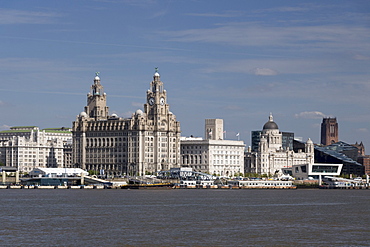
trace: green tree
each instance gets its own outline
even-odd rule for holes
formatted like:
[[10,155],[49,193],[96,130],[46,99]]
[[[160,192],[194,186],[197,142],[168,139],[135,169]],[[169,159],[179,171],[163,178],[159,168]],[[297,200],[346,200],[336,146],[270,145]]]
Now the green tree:
[[95,170],[89,170],[88,172],[90,176],[95,175],[99,175],[99,172]]

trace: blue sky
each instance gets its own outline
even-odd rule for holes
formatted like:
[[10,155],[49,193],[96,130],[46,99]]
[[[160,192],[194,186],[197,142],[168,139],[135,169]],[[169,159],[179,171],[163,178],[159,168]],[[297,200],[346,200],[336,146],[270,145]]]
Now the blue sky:
[[0,71],[2,79],[0,86],[0,129],[23,125],[35,125],[42,128],[64,126],[69,127],[86,104],[86,96],[97,70],[107,94],[110,112],[126,118],[145,104],[147,89],[154,73],[154,68],[158,67],[167,92],[170,108],[180,122],[183,136],[203,136],[205,118],[223,118],[228,139],[236,139],[236,133],[240,132],[240,138],[250,145],[250,131],[261,129],[271,111],[281,131],[291,131],[306,140],[310,137],[316,143],[320,142],[320,124],[324,116],[337,117],[339,124],[339,139],[349,143],[364,141],[366,149],[370,150],[370,1],[311,1],[179,0],[167,1],[145,0],[25,1],[3,1],[0,8]]

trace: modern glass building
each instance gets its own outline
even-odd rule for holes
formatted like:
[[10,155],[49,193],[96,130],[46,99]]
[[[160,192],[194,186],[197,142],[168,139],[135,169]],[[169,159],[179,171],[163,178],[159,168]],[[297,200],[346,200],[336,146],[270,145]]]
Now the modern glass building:
[[341,174],[346,175],[350,175],[350,174],[358,176],[362,176],[366,173],[363,165],[357,162],[357,149],[351,145],[341,141],[324,147],[315,146],[315,162],[320,163],[326,163],[343,164],[343,166]]

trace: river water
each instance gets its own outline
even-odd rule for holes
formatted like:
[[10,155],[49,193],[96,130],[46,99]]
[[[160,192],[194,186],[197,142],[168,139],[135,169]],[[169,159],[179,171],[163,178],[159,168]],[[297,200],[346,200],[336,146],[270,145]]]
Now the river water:
[[370,190],[246,190],[195,189],[181,190],[164,189],[160,190],[71,190],[14,189],[10,190],[0,190],[0,246],[165,246],[370,246]]

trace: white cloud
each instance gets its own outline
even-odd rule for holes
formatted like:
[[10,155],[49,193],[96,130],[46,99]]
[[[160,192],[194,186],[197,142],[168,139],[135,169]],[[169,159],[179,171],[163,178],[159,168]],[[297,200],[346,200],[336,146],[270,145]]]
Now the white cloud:
[[370,60],[370,56],[360,55],[358,54],[353,57],[355,60]]
[[143,107],[143,103],[137,102],[132,102],[131,105],[135,107]]
[[6,130],[10,129],[11,126],[5,125],[6,124],[0,126],[0,130]]
[[47,24],[52,22],[52,18],[59,17],[60,15],[55,13],[47,12],[39,12],[29,11],[17,10],[0,8],[0,24]]
[[147,7],[157,3],[155,0],[95,0],[93,1],[98,2],[110,4],[123,4],[140,7]]
[[255,75],[270,76],[279,74],[275,71],[275,70],[267,68],[255,68],[253,71],[253,72]]
[[357,131],[355,132],[362,133],[369,133],[369,130],[366,128],[360,128],[355,130]]
[[128,112],[125,112],[119,115],[125,118],[129,118],[133,116],[131,115],[135,113],[131,111],[126,111]]
[[243,13],[240,11],[227,11],[223,13],[191,13],[185,14],[191,16],[208,17],[224,17],[222,18],[229,17],[236,17],[241,15]]
[[240,113],[238,112],[243,110],[243,108],[237,105],[227,105],[223,107],[223,109],[231,111],[235,111],[239,113],[238,114]]
[[221,72],[238,73],[242,73],[258,75],[297,74],[323,73],[337,71],[338,67],[327,64],[334,64],[335,61],[329,59],[325,59],[321,58],[321,60],[309,59],[296,59],[298,58],[290,59],[281,58],[275,57],[277,58],[267,58],[249,59],[213,61],[205,61],[205,64],[208,64],[208,68],[204,68],[202,71],[205,73],[217,73]]
[[281,12],[304,12],[309,11],[312,9],[305,7],[279,7],[277,8],[270,8],[258,10],[254,11],[254,13],[264,13]]
[[311,112],[306,111],[304,112],[303,112],[296,114],[295,115],[296,118],[313,119],[319,119],[325,117],[326,117],[328,116],[323,113],[318,111],[309,111]]
[[211,28],[195,29],[191,29],[176,31],[171,31],[159,32],[163,36],[167,36],[170,41],[183,42],[193,42],[208,43],[225,44],[239,46],[257,46],[255,47],[268,46],[270,49],[275,48],[288,47],[294,50],[298,49],[301,53],[303,47],[306,52],[310,50],[318,51],[337,50],[343,50],[343,48],[353,48],[357,50],[361,47],[362,50],[369,48],[370,29],[366,26],[353,28],[349,28],[345,25],[324,24],[318,25],[313,25],[309,23],[305,25],[285,26],[274,26],[251,22],[241,22],[239,23],[223,23]]

